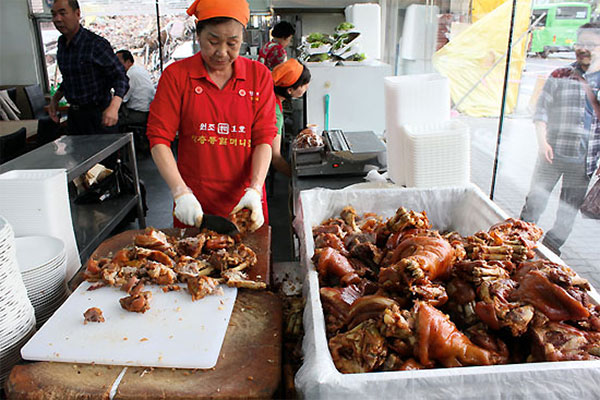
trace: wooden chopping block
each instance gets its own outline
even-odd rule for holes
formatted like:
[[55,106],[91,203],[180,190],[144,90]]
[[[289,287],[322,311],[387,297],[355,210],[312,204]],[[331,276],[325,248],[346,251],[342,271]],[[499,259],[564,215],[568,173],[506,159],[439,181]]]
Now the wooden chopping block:
[[[115,399],[174,399],[179,400],[209,398],[268,398],[273,396],[279,386],[281,378],[281,358],[282,312],[280,299],[271,292],[248,291],[241,289],[238,294],[218,362],[214,368],[207,370],[129,367],[118,386]],[[46,362],[38,362],[14,366],[6,383],[6,394],[9,399],[30,400],[107,399],[113,383],[124,367]]]
[[268,292],[255,292],[241,289],[239,292],[217,364],[213,369],[206,370],[160,369],[148,370],[144,375],[144,368],[129,368],[119,386],[116,398],[125,400],[158,399],[237,398],[272,398],[280,383],[281,377],[281,353],[282,317],[281,302],[275,294]]
[[[155,399],[242,398],[271,398],[279,386],[281,378],[282,308],[280,299],[271,292],[240,289],[234,307],[217,364],[213,369],[201,370],[129,367],[119,385],[115,399]],[[50,399],[107,399],[113,383],[122,370],[122,366],[110,366],[46,362],[37,362],[14,366],[6,383],[6,393],[9,399],[45,400]],[[270,255],[271,227],[264,226],[242,241],[256,252],[258,262],[248,273],[251,278],[270,283]],[[133,243],[133,238],[144,230],[130,230],[114,236],[104,241],[90,257],[97,258],[115,253],[120,249]],[[83,280],[81,271],[71,282],[73,288]],[[166,233],[172,235],[179,233],[180,229],[161,229]],[[197,229],[187,229],[184,235],[189,236],[197,234]]]
[[112,384],[121,372],[122,367],[114,366],[43,362],[37,362],[14,366],[5,384],[6,398],[18,400],[24,399],[49,400],[72,399],[108,399]]

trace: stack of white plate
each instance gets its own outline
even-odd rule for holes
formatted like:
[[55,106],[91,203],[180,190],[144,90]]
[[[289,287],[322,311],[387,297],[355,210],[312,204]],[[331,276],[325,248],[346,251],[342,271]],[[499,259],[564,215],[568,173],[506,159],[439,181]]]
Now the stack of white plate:
[[44,323],[64,301],[68,296],[66,281],[66,254],[64,242],[60,239],[48,236],[24,236],[15,239],[17,258],[23,280],[30,300],[34,307],[38,327]]
[[21,361],[20,349],[34,333],[36,321],[33,307],[27,296],[27,292],[21,276],[17,262],[14,234],[12,228],[4,218],[0,216],[0,388],[14,365]]
[[404,157],[405,186],[412,187],[464,186],[470,182],[470,138],[469,127],[463,122],[456,120],[451,120],[439,123],[426,125],[405,125],[401,127]]

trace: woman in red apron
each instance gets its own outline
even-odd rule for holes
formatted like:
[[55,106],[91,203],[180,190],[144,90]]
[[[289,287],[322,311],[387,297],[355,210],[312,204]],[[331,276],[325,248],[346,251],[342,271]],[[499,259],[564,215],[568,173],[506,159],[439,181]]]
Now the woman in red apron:
[[[165,69],[160,79],[155,97],[150,108],[147,132],[154,161],[170,189],[175,200],[174,225],[178,227],[199,225],[204,212],[226,217],[244,207],[251,209],[252,230],[258,229],[268,218],[264,183],[272,155],[271,143],[276,134],[275,117],[275,103],[272,78],[267,68],[260,63],[238,56],[243,37],[243,30],[249,19],[249,9],[246,0],[196,0],[187,11],[198,18],[197,33],[201,49],[196,55],[174,63]],[[179,132],[178,158],[177,163],[169,147]]]

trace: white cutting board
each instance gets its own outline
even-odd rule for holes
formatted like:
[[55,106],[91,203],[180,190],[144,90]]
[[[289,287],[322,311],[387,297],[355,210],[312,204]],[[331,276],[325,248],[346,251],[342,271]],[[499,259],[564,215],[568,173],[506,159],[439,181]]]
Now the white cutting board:
[[[24,359],[29,360],[158,367],[193,368],[211,368],[216,365],[238,290],[221,285],[224,295],[211,295],[193,302],[190,295],[186,290],[164,293],[158,285],[146,285],[145,290],[153,291],[149,310],[143,314],[125,311],[118,301],[127,294],[114,287],[105,287],[87,292],[90,282],[83,282],[76,290],[20,351]],[[106,322],[100,323],[89,322],[85,325],[83,314],[89,307],[99,307],[102,311]]]

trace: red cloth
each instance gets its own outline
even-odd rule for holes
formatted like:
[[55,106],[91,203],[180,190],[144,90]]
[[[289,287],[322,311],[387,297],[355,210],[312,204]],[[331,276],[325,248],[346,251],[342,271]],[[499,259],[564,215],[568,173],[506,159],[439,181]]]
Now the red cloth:
[[273,41],[268,42],[260,49],[259,54],[258,61],[264,64],[271,70],[276,66],[284,62],[287,56],[287,52],[283,46],[277,42]]
[[[147,130],[150,145],[163,144],[169,146],[179,131],[178,159],[177,164],[183,180],[192,190],[200,202],[205,213],[219,215],[227,217],[243,195],[251,180],[251,159],[254,146],[265,143],[271,144],[276,134],[275,117],[275,99],[271,75],[263,65],[240,56],[233,63],[233,75],[221,91],[213,82],[206,71],[200,52],[193,56],[174,63],[167,67],[161,76],[155,96],[150,108]],[[265,191],[263,185],[263,211],[268,224],[268,214]]]
[[198,20],[203,20],[218,17],[229,17],[234,19],[241,23],[245,27],[249,20],[250,13],[249,6],[246,0],[195,0],[186,11],[189,16],[195,15]]

